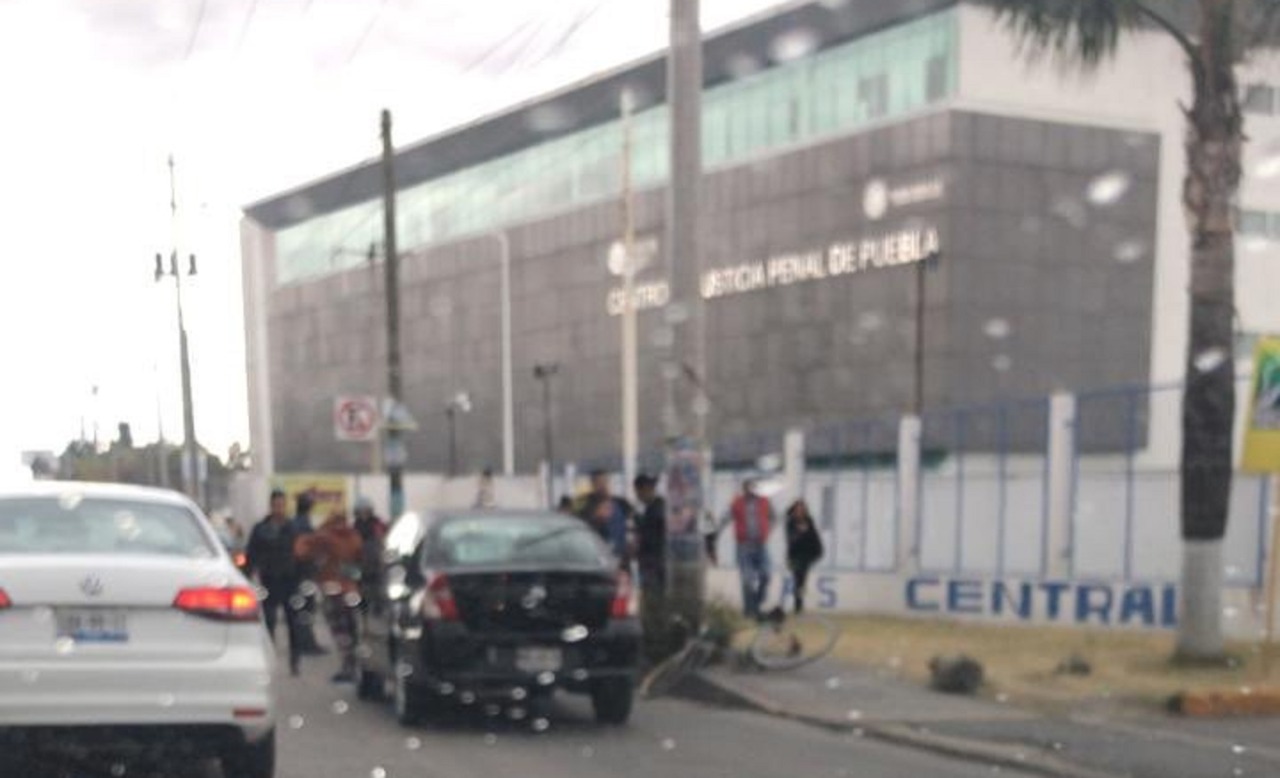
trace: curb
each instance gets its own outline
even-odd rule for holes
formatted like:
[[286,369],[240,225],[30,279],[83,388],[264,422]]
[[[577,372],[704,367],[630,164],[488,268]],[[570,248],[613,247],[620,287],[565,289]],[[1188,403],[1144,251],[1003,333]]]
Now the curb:
[[1179,693],[1170,700],[1170,710],[1187,717],[1212,718],[1242,716],[1257,716],[1280,715],[1280,689],[1273,688],[1259,689],[1236,688],[1232,689],[1211,689],[1193,690]]
[[749,710],[833,731],[847,733],[857,730],[869,738],[892,744],[994,766],[1014,769],[1054,778],[1117,778],[1117,774],[1093,770],[1042,753],[970,739],[923,732],[906,725],[884,722],[855,722],[808,714],[781,706],[774,702],[733,687],[705,673],[690,674],[676,691],[682,695],[701,702]]

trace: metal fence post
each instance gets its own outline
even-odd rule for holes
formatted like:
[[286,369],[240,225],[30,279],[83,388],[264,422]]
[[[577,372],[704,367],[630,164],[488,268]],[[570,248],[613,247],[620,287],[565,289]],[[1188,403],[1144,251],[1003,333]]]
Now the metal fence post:
[[896,567],[901,572],[912,572],[919,567],[920,522],[921,440],[922,425],[920,416],[908,415],[900,418],[898,426],[897,488],[898,494],[898,546],[896,550]]
[[1077,405],[1076,396],[1068,393],[1055,393],[1050,400],[1048,426],[1048,444],[1046,454],[1048,461],[1048,505],[1045,552],[1042,566],[1048,578],[1069,577],[1073,550],[1073,491]]

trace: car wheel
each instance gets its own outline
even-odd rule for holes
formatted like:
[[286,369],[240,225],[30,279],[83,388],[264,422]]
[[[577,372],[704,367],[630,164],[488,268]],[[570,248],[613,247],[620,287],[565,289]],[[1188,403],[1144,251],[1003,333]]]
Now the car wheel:
[[362,700],[371,701],[377,701],[385,698],[385,680],[382,674],[368,670],[362,662],[356,661],[356,683],[357,697]]
[[618,725],[625,724],[629,719],[632,710],[634,697],[634,686],[631,678],[612,678],[596,681],[591,688],[591,696],[596,720],[602,724]]
[[397,672],[393,684],[393,706],[397,721],[403,726],[413,726],[422,722],[430,714],[427,692],[418,685],[411,682],[408,676]]
[[238,744],[230,748],[222,754],[220,760],[224,778],[274,778],[275,772],[276,751],[275,734],[274,730],[257,742],[247,742]]

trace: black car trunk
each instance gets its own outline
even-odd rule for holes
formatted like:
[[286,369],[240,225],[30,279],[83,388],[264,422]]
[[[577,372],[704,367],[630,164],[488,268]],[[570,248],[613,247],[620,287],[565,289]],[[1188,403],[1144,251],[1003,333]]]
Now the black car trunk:
[[602,627],[608,620],[617,585],[613,574],[602,570],[580,571],[452,572],[448,574],[449,585],[463,621],[469,630],[478,633],[496,632],[539,633],[580,625],[592,629]]

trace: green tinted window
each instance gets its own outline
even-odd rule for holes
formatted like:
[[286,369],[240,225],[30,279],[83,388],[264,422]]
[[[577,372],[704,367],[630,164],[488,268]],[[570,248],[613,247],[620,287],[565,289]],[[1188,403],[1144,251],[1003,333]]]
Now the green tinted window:
[[[709,88],[703,95],[703,165],[712,168],[825,135],[848,132],[864,124],[919,110],[954,94],[956,86],[956,18],[953,11],[944,11],[751,75]],[[401,190],[398,203],[400,249],[407,251],[574,206],[618,196],[621,184],[622,131],[616,120]],[[283,284],[358,266],[381,235],[381,203],[370,201],[281,230],[277,235],[277,282]],[[669,173],[668,111],[663,105],[636,112],[633,118],[633,185],[644,188],[661,184]]]

